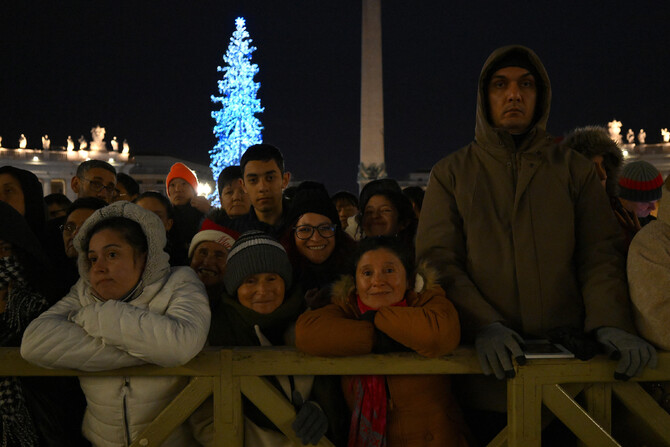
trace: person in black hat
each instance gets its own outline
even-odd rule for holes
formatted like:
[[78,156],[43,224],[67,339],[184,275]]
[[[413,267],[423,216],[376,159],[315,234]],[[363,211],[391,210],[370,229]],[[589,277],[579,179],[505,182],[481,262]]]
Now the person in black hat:
[[414,239],[418,222],[410,201],[403,193],[396,180],[387,178],[372,181],[365,185],[361,192],[359,201],[360,213],[359,229],[365,237],[384,236],[393,236],[398,238],[409,250],[414,251]]
[[340,275],[348,273],[351,267],[353,252],[356,244],[341,228],[337,211],[331,201],[323,184],[312,182],[303,182],[298,186],[287,217],[287,225],[281,240],[283,246],[285,247],[294,270],[294,277],[304,290],[306,303],[312,309],[319,308],[330,303],[332,283],[338,279]]

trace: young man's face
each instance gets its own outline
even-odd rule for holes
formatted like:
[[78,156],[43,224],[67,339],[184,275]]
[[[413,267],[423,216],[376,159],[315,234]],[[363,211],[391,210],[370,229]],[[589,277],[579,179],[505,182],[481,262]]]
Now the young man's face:
[[274,160],[265,161],[255,160],[251,160],[245,165],[244,172],[244,188],[249,195],[251,203],[256,210],[260,212],[269,212],[281,209],[282,197],[282,191],[287,187],[290,177],[289,173],[282,174],[277,164]]
[[537,92],[535,77],[526,69],[519,67],[506,67],[496,71],[492,76],[488,86],[488,98],[490,115],[493,127],[505,130],[514,136],[525,133],[532,123],[535,111]]
[[175,206],[180,205],[184,205],[189,204],[192,199],[196,197],[196,194],[192,186],[188,182],[181,178],[175,178],[170,181],[168,188],[168,196],[171,202]]
[[111,172],[102,168],[91,168],[81,177],[76,176],[72,178],[71,185],[72,189],[78,196],[78,198],[91,197],[96,197],[110,203],[115,190],[116,182],[116,176]]

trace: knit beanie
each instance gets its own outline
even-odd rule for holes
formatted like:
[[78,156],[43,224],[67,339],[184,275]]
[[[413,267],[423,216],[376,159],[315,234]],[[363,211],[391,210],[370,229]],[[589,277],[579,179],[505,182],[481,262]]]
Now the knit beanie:
[[336,209],[329,196],[323,184],[312,182],[304,182],[299,185],[296,193],[292,200],[286,221],[291,225],[295,224],[303,214],[310,213],[316,213],[328,217],[334,225],[339,223],[339,217]]
[[198,183],[197,175],[190,169],[182,163],[178,162],[178,163],[173,164],[166,178],[166,191],[169,198],[169,185],[172,180],[176,178],[180,178],[184,180],[192,186],[197,195]]
[[659,200],[662,195],[662,188],[664,183],[660,172],[652,165],[646,161],[638,160],[629,163],[625,165],[619,178],[619,197],[632,202],[650,202]]
[[189,259],[192,257],[196,247],[203,242],[214,242],[223,246],[229,251],[236,240],[233,237],[224,232],[215,230],[203,230],[195,234],[192,240],[189,248],[188,255]]
[[284,247],[276,240],[267,234],[260,231],[253,230],[243,233],[236,241],[228,255],[226,270],[224,276],[224,283],[227,293],[234,298],[237,294],[237,290],[246,278],[252,275],[262,273],[277,273],[284,281],[286,290],[290,289],[292,282],[292,268]]

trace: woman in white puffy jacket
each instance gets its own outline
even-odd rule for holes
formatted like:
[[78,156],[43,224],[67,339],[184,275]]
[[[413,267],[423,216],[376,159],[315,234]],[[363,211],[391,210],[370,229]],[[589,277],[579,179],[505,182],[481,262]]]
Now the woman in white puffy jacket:
[[[20,352],[27,361],[49,368],[72,368],[88,371],[98,371],[151,363],[166,367],[182,365],[192,359],[204,347],[210,324],[210,311],[205,287],[190,267],[169,268],[168,256],[163,250],[166,241],[165,232],[159,218],[153,213],[128,202],[117,202],[95,212],[81,227],[74,242],[79,253],[78,264],[81,277],[65,297],[31,323],[25,331]],[[128,446],[188,383],[188,377],[79,377],[88,404],[83,423],[83,433],[96,447]],[[163,446],[183,446],[196,445],[185,423],[173,432]]]

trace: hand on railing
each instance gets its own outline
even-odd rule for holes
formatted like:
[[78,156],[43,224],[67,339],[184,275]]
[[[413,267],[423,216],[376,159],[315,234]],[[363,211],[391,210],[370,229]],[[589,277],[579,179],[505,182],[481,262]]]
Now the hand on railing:
[[526,360],[521,347],[523,340],[521,336],[513,330],[506,327],[501,322],[496,322],[480,329],[475,338],[475,346],[477,354],[482,370],[485,375],[490,375],[494,372],[497,379],[511,378],[515,377],[515,373],[510,355],[511,354],[519,364],[525,364]]
[[311,401],[303,402],[303,398],[299,391],[295,390],[292,396],[293,404],[297,410],[296,418],[292,425],[292,427],[304,445],[311,444],[316,445],[325,434],[328,427],[328,423],[326,415],[317,404]]
[[601,327],[595,331],[596,338],[604,347],[610,358],[620,360],[614,374],[614,378],[618,380],[627,380],[632,377],[640,375],[644,367],[647,365],[651,368],[656,368],[657,364],[657,354],[655,348],[650,344],[641,338],[637,336],[620,329],[612,327]]

